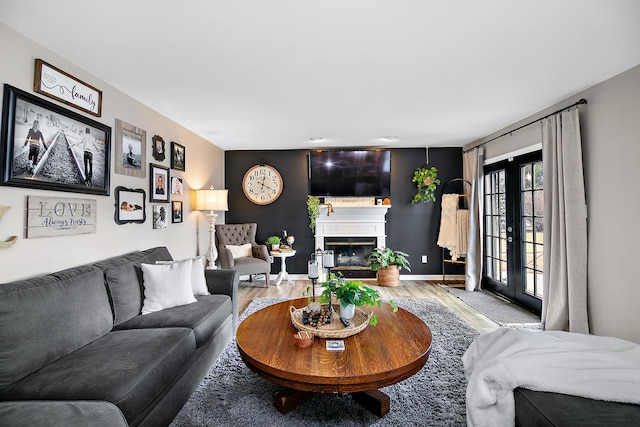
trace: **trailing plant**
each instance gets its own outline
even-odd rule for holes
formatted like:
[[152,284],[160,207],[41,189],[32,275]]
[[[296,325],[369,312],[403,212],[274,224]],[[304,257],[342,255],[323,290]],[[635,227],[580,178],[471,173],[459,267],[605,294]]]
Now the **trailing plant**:
[[270,236],[266,239],[265,243],[271,245],[280,245],[281,241],[281,238],[278,236],[272,235],[274,236]]
[[[332,294],[340,301],[341,306],[345,307],[350,304],[357,306],[367,305],[380,307],[383,302],[378,292],[365,285],[360,281],[348,280],[344,278],[342,274],[338,272],[329,274],[327,281],[321,284],[324,288],[320,296],[321,301],[330,303]],[[374,313],[369,323],[374,326],[377,324],[377,317]],[[395,313],[398,308],[391,299],[388,303],[392,308]]]
[[395,251],[389,248],[377,248],[367,256],[366,260],[371,268],[371,270],[375,272],[382,268],[386,268],[392,265],[397,265],[400,271],[403,267],[404,268],[411,272],[410,263],[408,260],[409,255],[401,251]]
[[437,187],[441,182],[438,178],[437,169],[438,168],[433,167],[429,168],[419,168],[415,170],[412,182],[416,183],[417,191],[412,200],[412,205],[420,201],[425,203],[436,200],[435,191]]
[[316,221],[320,213],[320,202],[319,197],[309,195],[307,199],[307,205],[310,224],[309,222],[309,227],[314,233],[315,231]]

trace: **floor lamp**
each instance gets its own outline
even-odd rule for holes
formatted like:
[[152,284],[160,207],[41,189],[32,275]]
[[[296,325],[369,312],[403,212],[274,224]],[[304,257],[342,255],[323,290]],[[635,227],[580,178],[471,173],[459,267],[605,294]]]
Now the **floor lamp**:
[[215,263],[218,257],[218,253],[215,241],[215,222],[218,215],[213,211],[228,211],[228,190],[215,190],[212,184],[209,189],[196,190],[196,210],[209,212],[205,214],[209,223],[210,242],[206,257],[208,261],[208,265],[207,269],[215,269],[217,268]]

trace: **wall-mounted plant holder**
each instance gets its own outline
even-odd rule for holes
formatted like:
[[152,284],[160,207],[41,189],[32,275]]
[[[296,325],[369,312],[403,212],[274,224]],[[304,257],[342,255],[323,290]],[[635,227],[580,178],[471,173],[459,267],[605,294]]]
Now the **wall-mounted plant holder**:
[[[0,249],[4,249],[9,247],[13,245],[17,240],[17,236],[12,236],[4,242],[0,242]],[[10,206],[0,206],[0,221],[7,210],[11,208]]]

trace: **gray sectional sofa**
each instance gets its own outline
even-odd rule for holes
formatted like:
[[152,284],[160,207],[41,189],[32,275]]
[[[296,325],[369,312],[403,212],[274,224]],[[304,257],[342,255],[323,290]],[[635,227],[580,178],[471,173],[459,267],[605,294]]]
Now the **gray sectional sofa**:
[[0,285],[0,425],[49,425],[160,426],[169,424],[233,336],[237,323],[237,296],[238,274],[232,270],[206,270],[205,274],[209,295],[196,296],[197,302],[140,315],[144,298],[143,277],[140,265],[173,259],[166,248],[159,247],[128,254],[42,276]]

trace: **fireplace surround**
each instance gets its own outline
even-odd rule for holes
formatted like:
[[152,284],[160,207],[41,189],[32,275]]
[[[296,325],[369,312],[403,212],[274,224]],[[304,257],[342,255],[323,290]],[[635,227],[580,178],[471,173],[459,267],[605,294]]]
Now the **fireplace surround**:
[[354,202],[332,203],[332,207],[321,206],[320,214],[316,221],[315,247],[324,250],[330,249],[334,250],[335,262],[336,266],[333,270],[339,270],[347,277],[376,277],[366,265],[365,256],[377,247],[386,247],[386,214],[391,205],[361,204],[357,206]]

